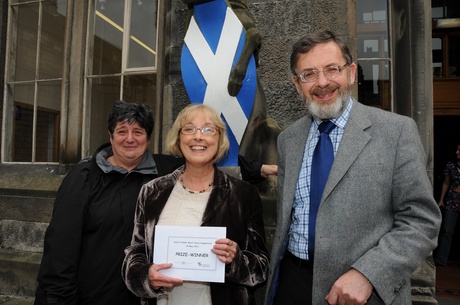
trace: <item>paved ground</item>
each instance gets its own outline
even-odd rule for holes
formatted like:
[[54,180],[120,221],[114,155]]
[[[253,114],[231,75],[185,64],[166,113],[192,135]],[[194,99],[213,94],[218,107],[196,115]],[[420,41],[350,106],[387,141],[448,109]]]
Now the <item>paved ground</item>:
[[459,305],[460,303],[460,298],[453,298],[441,297],[437,297],[438,303],[438,305]]
[[[0,304],[3,305],[32,305],[34,300],[30,299],[20,299],[12,298],[0,295]],[[456,298],[438,297],[438,305],[459,305],[460,303],[460,298]]]
[[2,295],[0,295],[0,304],[5,305],[32,305],[33,303],[33,299],[17,298],[13,298]]

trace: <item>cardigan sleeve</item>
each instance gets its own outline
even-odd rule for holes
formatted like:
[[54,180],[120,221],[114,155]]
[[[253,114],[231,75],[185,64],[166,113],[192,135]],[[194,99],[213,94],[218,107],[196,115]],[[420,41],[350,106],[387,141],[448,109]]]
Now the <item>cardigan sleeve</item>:
[[269,255],[266,246],[265,227],[264,227],[262,203],[260,196],[256,188],[248,185],[247,190],[243,188],[239,189],[247,199],[241,201],[241,209],[243,213],[244,220],[241,224],[246,230],[245,242],[242,244],[238,244],[239,250],[232,263],[226,268],[226,280],[243,285],[251,287],[258,285],[265,282],[267,278],[269,269]]

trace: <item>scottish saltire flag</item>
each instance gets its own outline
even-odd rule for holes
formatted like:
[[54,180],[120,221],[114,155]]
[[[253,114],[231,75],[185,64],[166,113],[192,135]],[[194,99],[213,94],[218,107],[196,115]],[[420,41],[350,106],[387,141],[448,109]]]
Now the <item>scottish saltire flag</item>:
[[230,142],[230,149],[228,157],[220,162],[218,166],[237,166],[239,147],[253,107],[256,89],[256,66],[254,56],[251,57],[242,88],[236,97],[230,96],[227,89],[228,82],[232,67],[237,63],[245,44],[245,31],[240,21],[224,0],[215,0],[194,6],[194,15],[191,19],[184,41],[181,60],[181,68],[184,85],[192,103],[202,103],[212,106],[221,116],[227,125]]

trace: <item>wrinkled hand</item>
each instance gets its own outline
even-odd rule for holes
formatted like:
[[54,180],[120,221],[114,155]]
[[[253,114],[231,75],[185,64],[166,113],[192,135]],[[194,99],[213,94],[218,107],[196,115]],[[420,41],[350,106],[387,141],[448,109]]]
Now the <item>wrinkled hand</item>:
[[352,269],[346,273],[339,278],[333,285],[329,293],[325,298],[329,305],[361,305],[365,304],[371,295],[373,289],[372,285],[365,276],[355,269]]
[[167,269],[171,267],[173,263],[169,263],[167,264],[154,264],[150,266],[148,275],[149,281],[151,285],[154,289],[158,289],[162,287],[169,288],[180,285],[184,282],[183,281],[182,279],[174,278],[166,276],[160,273],[159,270],[163,269]]
[[224,238],[216,240],[215,244],[212,250],[211,251],[215,254],[216,254],[219,260],[224,263],[227,264],[231,263],[236,255],[236,254],[238,250],[238,246],[235,242],[231,240],[226,238]]

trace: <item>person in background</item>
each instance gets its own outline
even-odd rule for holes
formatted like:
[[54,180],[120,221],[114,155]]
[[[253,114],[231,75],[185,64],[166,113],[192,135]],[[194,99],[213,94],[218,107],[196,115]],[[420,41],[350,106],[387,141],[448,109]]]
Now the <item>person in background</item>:
[[[185,165],[168,175],[149,182],[142,187],[137,203],[134,228],[131,245],[126,248],[122,271],[122,275],[128,288],[135,294],[142,298],[142,304],[164,304],[171,305],[194,304],[206,305],[215,304],[238,304],[245,305],[254,304],[253,288],[265,282],[268,274],[269,262],[266,244],[261,200],[258,191],[254,186],[226,174],[217,168],[216,164],[228,151],[229,143],[224,122],[212,108],[203,104],[188,105],[180,112],[168,134],[165,148],[174,154],[185,157]],[[221,262],[225,263],[225,283],[213,283],[191,282],[162,275],[159,270],[173,266],[165,263],[153,264],[155,225],[182,226],[215,226],[226,227],[227,236],[216,240],[212,251]]]
[[440,207],[444,207],[441,231],[438,240],[439,244],[434,257],[435,263],[440,266],[445,266],[447,265],[452,239],[458,220],[460,212],[460,144],[458,144],[455,151],[456,157],[455,161],[448,161],[444,170],[444,181],[442,186],[441,195],[438,204]]
[[272,249],[270,274],[267,284],[267,303],[297,305],[319,304],[344,305],[411,304],[411,274],[425,260],[436,245],[440,221],[440,213],[432,194],[432,188],[426,173],[424,150],[414,121],[410,118],[361,104],[350,96],[357,69],[348,47],[329,30],[305,35],[293,45],[291,56],[292,80],[309,113],[283,131],[278,138],[278,191],[277,226]]
[[[140,300],[127,289],[121,277],[120,271],[124,255],[124,250],[130,243],[134,222],[135,205],[141,186],[148,181],[172,172],[184,163],[184,159],[160,154],[150,154],[147,150],[154,124],[152,111],[148,105],[117,101],[109,111],[108,128],[110,143],[104,144],[96,150],[92,157],[84,159],[70,171],[64,179],[57,193],[52,218],[45,235],[43,256],[38,275],[38,284],[34,305],[55,304],[122,305],[139,304]],[[246,161],[253,164],[252,168],[244,169],[253,177],[255,182],[259,181],[262,163]]]
[[256,184],[260,182],[265,180],[269,176],[276,176],[278,168],[277,164],[264,164],[257,160],[249,160],[242,155],[238,155],[238,164],[240,168],[241,172],[241,177],[243,180],[252,184]]

